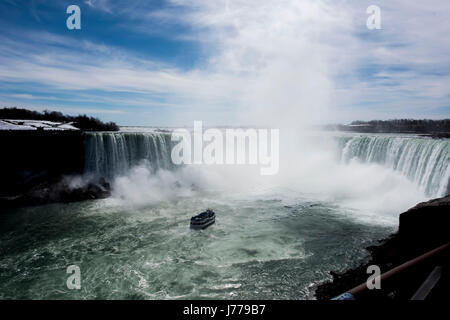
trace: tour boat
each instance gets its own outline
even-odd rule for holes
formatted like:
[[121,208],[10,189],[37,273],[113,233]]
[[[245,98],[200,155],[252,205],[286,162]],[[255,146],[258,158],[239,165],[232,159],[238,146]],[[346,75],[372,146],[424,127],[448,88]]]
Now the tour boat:
[[204,229],[211,225],[215,223],[215,214],[212,210],[208,209],[207,210],[191,218],[190,227],[193,229]]

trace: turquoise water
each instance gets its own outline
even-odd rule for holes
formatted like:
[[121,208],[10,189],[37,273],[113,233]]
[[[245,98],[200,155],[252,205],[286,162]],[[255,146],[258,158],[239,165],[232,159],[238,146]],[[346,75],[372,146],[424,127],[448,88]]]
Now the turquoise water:
[[[68,204],[58,204],[10,210],[0,215],[0,299],[311,299],[314,285],[330,278],[329,270],[343,270],[366,259],[368,254],[364,249],[396,230],[399,214],[418,202],[446,193],[450,172],[450,140],[438,140],[407,136],[365,135],[307,138],[280,147],[280,172],[274,177],[260,177],[258,168],[242,167],[207,167],[197,166],[175,167],[170,162],[171,143],[168,134],[155,131],[135,132],[129,132],[91,134],[86,144],[86,176],[107,176],[112,183],[113,195],[108,199]],[[190,217],[210,207],[216,212],[216,223],[204,231],[192,231],[189,227]],[[66,272],[69,265],[79,266],[81,273],[81,289],[69,290],[66,283],[69,276]]]
[[[329,270],[340,270],[366,256],[362,249],[392,231],[393,227],[357,223],[351,218],[342,215],[342,210],[326,203],[309,202],[302,199],[286,204],[279,199],[222,201],[209,197],[195,197],[162,203],[158,205],[134,209],[116,208],[110,199],[63,205],[57,204],[16,210],[0,217],[0,298],[5,299],[269,299],[306,299],[310,297],[310,287],[313,283],[327,279]],[[213,207],[217,215],[216,224],[202,231],[190,231],[189,217],[200,208]],[[81,290],[68,290],[66,268],[74,263],[81,269]]]

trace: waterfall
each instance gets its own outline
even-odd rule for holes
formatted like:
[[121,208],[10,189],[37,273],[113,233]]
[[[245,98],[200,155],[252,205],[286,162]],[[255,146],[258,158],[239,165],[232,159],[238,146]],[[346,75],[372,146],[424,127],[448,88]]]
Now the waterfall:
[[[426,195],[434,197],[442,196],[450,193],[450,139],[436,139],[414,136],[360,135],[358,136],[343,136],[337,137],[339,162],[348,163],[354,159],[366,163],[376,163],[390,168],[400,173],[412,181],[422,189]],[[111,179],[119,175],[126,174],[131,167],[145,163],[152,170],[163,169],[172,170],[175,166],[171,160],[171,150],[173,145],[170,133],[152,132],[125,132],[105,133],[88,133],[85,142],[85,173],[101,176]]]
[[427,195],[432,196],[442,196],[449,193],[450,167],[450,139],[436,139],[416,137],[370,136],[358,136],[356,137],[345,137],[339,138],[342,147],[340,155],[341,161],[348,163],[351,160],[355,158],[363,162],[381,164],[401,173],[422,188]]
[[172,146],[170,133],[126,133],[122,132],[114,133],[103,133],[88,133],[85,142],[85,173],[110,178],[126,173],[131,167],[145,163],[151,168],[155,170],[160,169],[171,169],[173,166],[171,159],[171,150]]

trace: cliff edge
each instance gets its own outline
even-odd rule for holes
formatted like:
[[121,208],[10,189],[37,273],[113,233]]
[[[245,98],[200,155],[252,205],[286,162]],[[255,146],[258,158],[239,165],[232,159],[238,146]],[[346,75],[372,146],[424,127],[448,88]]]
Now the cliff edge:
[[[370,253],[369,261],[342,273],[330,272],[333,278],[331,282],[322,283],[315,289],[315,295],[318,300],[325,300],[333,298],[361,284],[365,283],[371,274],[367,274],[367,267],[371,265],[378,265],[383,273],[442,245],[450,241],[450,195],[418,204],[400,215],[398,232],[380,241],[379,245],[366,248]],[[367,290],[367,293],[357,298],[363,300],[409,300],[431,272],[436,264],[444,265],[444,272],[438,285],[432,290],[430,296],[426,299],[441,300],[449,298],[450,278],[448,267],[449,261],[449,250],[437,261],[425,263],[405,273],[396,281],[395,285],[382,285],[380,290]]]

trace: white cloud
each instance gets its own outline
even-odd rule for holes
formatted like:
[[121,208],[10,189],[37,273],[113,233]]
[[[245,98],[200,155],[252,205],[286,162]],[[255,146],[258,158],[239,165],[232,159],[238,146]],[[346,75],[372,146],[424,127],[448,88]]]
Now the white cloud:
[[[445,14],[450,8],[450,2],[437,0],[413,4],[407,0],[378,1],[382,17],[382,30],[366,30],[366,5],[359,2],[316,0],[238,0],[232,1],[172,0],[168,6],[156,11],[118,9],[121,2],[103,1],[89,1],[89,5],[103,11],[127,13],[134,19],[171,24],[186,25],[188,33],[171,35],[176,39],[183,38],[196,39],[208,58],[202,65],[190,70],[184,70],[165,64],[140,58],[126,50],[85,41],[79,43],[79,49],[70,47],[69,38],[45,33],[33,33],[32,38],[41,40],[39,44],[7,39],[0,44],[0,79],[11,83],[35,82],[51,90],[76,93],[95,100],[95,91],[102,91],[97,100],[107,102],[106,93],[127,93],[117,98],[121,103],[140,107],[151,106],[174,108],[179,113],[183,111],[213,119],[215,112],[221,116],[228,111],[228,120],[237,119],[244,123],[256,122],[263,124],[294,126],[311,122],[332,122],[371,117],[385,118],[394,115],[408,117],[449,104],[450,89],[450,39],[447,35],[450,23]],[[365,67],[374,69],[365,74],[360,73]],[[135,6],[142,6],[144,2],[136,2]]]

